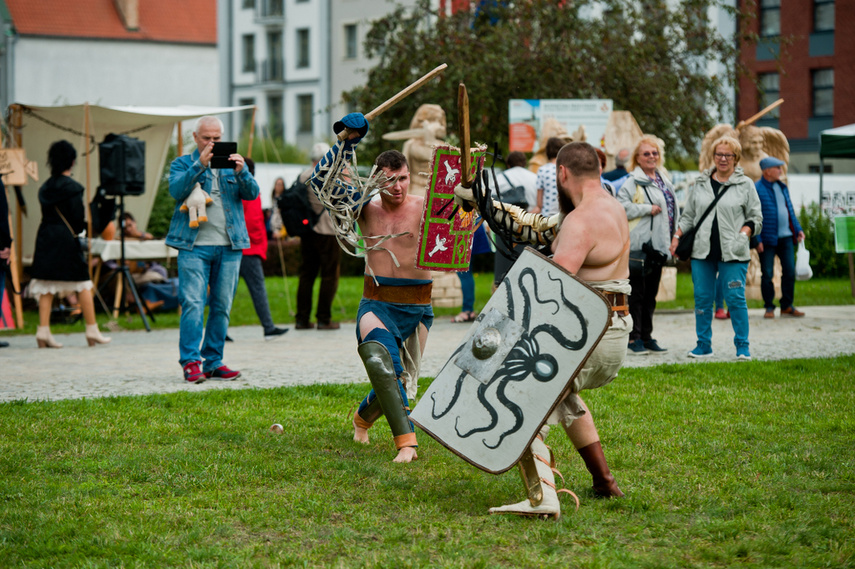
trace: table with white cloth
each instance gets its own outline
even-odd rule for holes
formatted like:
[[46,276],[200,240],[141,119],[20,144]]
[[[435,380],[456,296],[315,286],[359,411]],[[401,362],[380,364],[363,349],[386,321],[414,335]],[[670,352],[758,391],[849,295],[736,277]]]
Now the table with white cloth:
[[[165,261],[167,268],[172,259],[177,258],[177,249],[167,246],[164,240],[138,240],[125,238],[124,247],[124,260],[145,261]],[[99,258],[101,262],[97,266],[95,274],[95,283],[99,282],[101,268],[104,262],[111,261],[121,262],[122,256],[122,240],[106,240],[97,238],[91,240],[91,253],[93,257]],[[113,317],[117,318],[121,303],[123,282],[121,278],[117,278],[115,291]]]

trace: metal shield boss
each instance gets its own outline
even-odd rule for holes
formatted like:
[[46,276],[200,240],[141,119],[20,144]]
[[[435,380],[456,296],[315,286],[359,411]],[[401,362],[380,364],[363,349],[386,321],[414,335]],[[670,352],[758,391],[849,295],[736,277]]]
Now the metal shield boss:
[[460,457],[486,472],[501,473],[515,465],[551,412],[569,391],[571,383],[609,326],[612,311],[602,295],[544,256],[529,248],[521,255],[478,317],[467,335],[434,380],[411,414],[410,419],[427,433]]

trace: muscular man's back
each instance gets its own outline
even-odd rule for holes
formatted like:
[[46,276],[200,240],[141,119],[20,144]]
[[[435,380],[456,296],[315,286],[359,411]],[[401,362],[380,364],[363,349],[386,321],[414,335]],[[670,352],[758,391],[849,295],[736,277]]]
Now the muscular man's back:
[[564,220],[555,247],[555,261],[586,281],[599,281],[628,278],[629,230],[625,211],[619,202],[600,188],[598,182],[586,188],[583,198],[576,207]]

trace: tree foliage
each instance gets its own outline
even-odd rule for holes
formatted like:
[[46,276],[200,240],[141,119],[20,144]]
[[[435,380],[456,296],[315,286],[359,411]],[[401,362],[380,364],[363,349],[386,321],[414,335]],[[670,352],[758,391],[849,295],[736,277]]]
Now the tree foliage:
[[[442,62],[449,66],[442,76],[377,118],[372,125],[372,134],[363,145],[369,155],[387,146],[378,136],[385,132],[408,128],[410,119],[421,103],[437,103],[446,110],[450,134],[457,130],[457,88],[464,81],[469,92],[472,140],[508,146],[508,99],[612,98],[616,110],[631,110],[643,131],[663,137],[671,153],[694,155],[704,133],[721,117],[731,116],[726,83],[733,85],[738,61],[737,42],[721,36],[707,21],[707,10],[715,0],[683,0],[679,2],[612,0],[515,0],[481,2],[482,10],[441,17],[431,9],[429,0],[418,0],[414,8],[397,7],[392,13],[374,22],[365,42],[366,54],[379,62],[368,74],[367,87],[354,90],[347,97],[354,107],[367,112]],[[724,74],[710,74],[714,62]]]

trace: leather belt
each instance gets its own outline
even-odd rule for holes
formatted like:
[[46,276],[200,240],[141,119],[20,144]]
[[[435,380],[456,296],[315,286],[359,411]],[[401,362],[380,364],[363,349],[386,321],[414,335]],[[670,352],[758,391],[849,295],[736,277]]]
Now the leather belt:
[[629,314],[628,298],[626,294],[606,291],[600,291],[606,299],[611,307],[611,310],[621,316],[628,316]]
[[432,283],[417,285],[389,286],[380,286],[376,285],[373,278],[368,275],[364,275],[364,281],[363,298],[398,304],[431,304],[431,299]]

